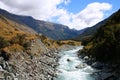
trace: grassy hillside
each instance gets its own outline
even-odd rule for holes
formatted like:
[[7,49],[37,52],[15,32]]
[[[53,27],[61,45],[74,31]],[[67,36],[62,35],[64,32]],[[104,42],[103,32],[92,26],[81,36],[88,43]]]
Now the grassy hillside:
[[48,38],[45,36],[41,34],[39,34],[39,36],[42,42],[49,48],[58,48],[63,46],[64,45],[78,46],[81,45],[81,42],[79,42],[71,40],[60,40],[62,41],[57,40],[53,40],[49,38]]
[[28,46],[29,48],[30,40],[37,38],[35,35],[36,35],[36,32],[33,30],[24,25],[23,25],[16,23],[15,22],[8,19],[0,15],[0,50],[1,54],[0,55],[4,57],[6,59],[8,59],[6,56],[10,57],[11,53],[15,51],[15,52],[18,51],[25,50]]

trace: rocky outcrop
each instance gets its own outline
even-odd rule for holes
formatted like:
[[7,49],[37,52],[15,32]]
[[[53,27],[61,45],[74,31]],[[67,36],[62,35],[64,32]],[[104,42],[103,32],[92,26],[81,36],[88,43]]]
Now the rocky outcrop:
[[[120,70],[119,64],[104,63],[103,62],[95,61],[95,59],[93,58],[91,58],[85,55],[78,55],[80,59],[82,59],[84,63],[88,63],[86,64],[91,66],[91,67],[96,69],[98,71],[91,75],[94,76],[96,77],[96,80],[120,80],[120,75],[119,68]],[[77,64],[76,68],[80,69],[84,67],[86,65],[80,65],[82,64],[78,65]]]
[[53,80],[54,77],[56,77],[56,72],[55,74],[56,70],[55,67],[58,65],[57,60],[58,62],[58,57],[57,50],[55,49],[51,49],[51,50],[46,47],[40,40],[41,39],[35,39],[37,40],[32,40],[31,42],[31,46],[28,50],[19,52],[13,52],[14,55],[13,55],[9,61],[5,61],[1,56],[0,59],[0,80]]

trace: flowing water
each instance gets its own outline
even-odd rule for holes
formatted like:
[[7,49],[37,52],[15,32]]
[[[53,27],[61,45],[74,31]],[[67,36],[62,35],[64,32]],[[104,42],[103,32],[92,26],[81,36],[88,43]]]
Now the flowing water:
[[[59,64],[60,64],[57,68],[59,72],[57,74],[57,78],[54,80],[96,80],[95,76],[92,74],[98,70],[96,70],[89,66],[85,63],[81,60],[83,59],[79,59],[77,55],[77,51],[81,49],[82,49],[82,45],[81,47],[76,47],[75,49],[66,51],[62,51],[59,53],[61,57],[59,60]],[[79,64],[79,68],[77,67]]]

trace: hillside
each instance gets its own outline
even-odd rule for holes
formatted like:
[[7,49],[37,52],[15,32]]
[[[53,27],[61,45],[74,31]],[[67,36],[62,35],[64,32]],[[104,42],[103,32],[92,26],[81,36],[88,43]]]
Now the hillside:
[[85,54],[89,56],[91,56],[91,58],[95,58],[95,60],[103,62],[109,62],[113,64],[118,64],[120,67],[119,63],[120,65],[120,49],[119,51],[120,47],[120,18],[119,20],[120,16],[120,10],[117,11],[117,12],[110,16],[104,25],[100,26],[100,27],[97,31],[97,33],[93,36],[92,40],[88,43],[80,53],[81,54]]
[[[30,44],[30,40],[35,39],[37,38],[36,34],[38,33],[36,32],[32,29],[25,25],[17,23],[16,22],[9,19],[8,19],[2,15],[0,15],[0,52],[4,52],[5,53],[0,55],[1,56],[6,60],[8,60],[12,55],[11,53],[13,52],[26,50],[29,46]],[[7,57],[5,56],[6,54],[7,56]]]
[[[39,79],[44,79],[44,80],[49,78],[53,78],[55,75],[54,71],[55,73],[53,66],[54,68],[57,64],[55,60],[57,58],[57,54],[55,54],[54,45],[53,45],[50,47],[54,49],[52,50],[51,48],[51,50],[47,47],[46,46],[41,40],[42,37],[40,38],[37,32],[36,32],[27,26],[16,22],[11,20],[7,18],[2,15],[0,15],[0,79],[4,80],[13,80],[17,79],[21,80],[25,80],[26,78],[30,80]],[[49,74],[49,77],[45,76]],[[45,72],[47,73],[43,73],[43,71]],[[52,64],[52,68],[51,66]],[[33,68],[34,66],[34,70]],[[32,77],[33,76],[35,77]]]
[[23,16],[12,14],[4,10],[0,9],[0,15],[4,16],[5,17],[18,23],[23,24],[28,26],[34,30],[39,33],[41,33],[46,36],[53,39],[57,40],[70,39],[77,36],[79,33],[79,31],[67,28],[69,27],[64,25],[48,22],[46,21],[37,20],[29,16]]

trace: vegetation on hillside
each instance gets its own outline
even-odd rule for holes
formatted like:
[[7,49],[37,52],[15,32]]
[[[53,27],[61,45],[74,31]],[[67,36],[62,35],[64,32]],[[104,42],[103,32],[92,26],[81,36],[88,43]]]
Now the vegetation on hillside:
[[119,11],[115,13],[111,16],[110,17],[104,25],[99,28],[97,32],[91,40],[84,48],[81,52],[80,50],[80,54],[84,54],[89,56],[89,57],[93,58],[98,61],[105,62],[115,63],[119,64],[118,63],[120,64],[120,49],[119,51],[120,47],[120,18],[119,20],[120,16],[120,9]]
[[39,36],[42,42],[49,48],[58,48],[62,46],[63,45],[68,45],[77,46],[81,45],[81,42],[79,42],[71,40],[60,40],[62,41],[58,40],[54,40],[47,37],[41,34],[39,34]]
[[21,30],[19,30],[19,25],[21,28],[21,25],[17,23],[15,23],[8,19],[2,16],[0,16],[0,56],[1,56],[6,60],[10,59],[9,58],[12,54],[12,52],[21,51],[23,51],[27,49],[30,45],[30,41],[31,39],[35,39],[37,37],[33,34],[29,34],[29,31],[28,33],[26,29],[26,32]]

